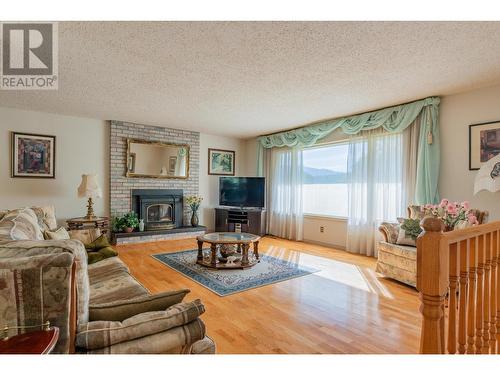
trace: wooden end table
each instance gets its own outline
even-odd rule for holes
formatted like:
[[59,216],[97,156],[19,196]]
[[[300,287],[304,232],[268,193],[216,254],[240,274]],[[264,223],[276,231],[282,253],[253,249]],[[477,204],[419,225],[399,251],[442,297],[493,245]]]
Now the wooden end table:
[[41,330],[33,331],[3,339],[0,340],[0,354],[49,354],[54,348],[59,337],[59,329],[56,327],[49,327],[51,328]]
[[[210,233],[197,237],[198,247],[197,263],[203,266],[216,269],[242,269],[254,266],[259,260],[258,246],[260,237],[256,235],[248,233],[224,232],[217,232],[215,233]],[[227,245],[236,245],[237,248],[231,260],[231,255],[219,257],[219,253],[221,253],[221,247]],[[210,257],[205,259],[203,255],[203,245],[205,242],[210,244]],[[249,248],[253,243],[253,257],[249,258]]]
[[88,218],[84,217],[80,217],[76,218],[68,219],[66,222],[69,230],[77,230],[88,229],[99,228],[101,231],[101,233],[106,233],[109,227],[109,217],[96,217]]

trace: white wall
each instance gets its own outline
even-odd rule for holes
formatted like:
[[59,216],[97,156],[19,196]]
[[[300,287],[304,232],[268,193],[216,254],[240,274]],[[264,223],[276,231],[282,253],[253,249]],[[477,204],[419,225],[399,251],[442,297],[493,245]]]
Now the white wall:
[[[347,220],[342,218],[311,216],[304,216],[304,241],[306,242],[322,244],[339,249],[346,249],[347,229]],[[322,227],[324,231],[320,231]]]
[[[0,208],[10,209],[19,207],[50,204],[55,206],[57,217],[61,224],[68,218],[82,216],[86,213],[86,201],[77,197],[77,188],[81,181],[81,174],[88,173],[96,173],[103,192],[103,199],[95,199],[94,211],[98,215],[103,215],[109,213],[109,145],[109,126],[105,121],[92,119],[72,117],[38,112],[13,109],[0,107],[0,180]],[[56,136],[56,162],[55,179],[19,178],[11,178],[11,140],[10,131],[23,132]]]
[[219,186],[218,182],[220,176],[212,175],[208,175],[208,149],[211,148],[235,151],[235,176],[246,176],[246,158],[245,141],[239,139],[205,134],[200,133],[200,147],[199,194],[204,198],[200,210],[200,224],[207,226],[209,230],[214,230],[215,224],[215,213],[214,208],[218,206],[219,200]]
[[440,108],[441,152],[441,165],[439,187],[441,197],[456,201],[470,200],[472,206],[479,209],[490,211],[489,221],[500,220],[500,192],[494,193],[483,191],[474,196],[473,191],[474,179],[478,171],[469,171],[468,167],[469,159],[469,124],[493,121],[500,121],[500,85],[455,95],[442,97]]

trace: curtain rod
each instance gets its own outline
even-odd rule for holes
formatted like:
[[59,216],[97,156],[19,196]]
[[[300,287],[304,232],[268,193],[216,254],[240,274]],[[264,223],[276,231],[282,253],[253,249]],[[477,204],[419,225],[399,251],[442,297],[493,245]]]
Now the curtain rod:
[[412,103],[429,98],[433,97],[433,95],[427,97],[398,104],[394,105],[387,106],[375,109],[369,111],[354,113],[349,115],[337,117],[327,118],[311,122],[291,128],[284,130],[278,131],[271,133],[263,134],[256,137],[270,136],[281,133],[284,133],[302,128],[320,123],[327,121],[329,121],[347,117],[355,116],[363,114],[377,111],[389,108]]

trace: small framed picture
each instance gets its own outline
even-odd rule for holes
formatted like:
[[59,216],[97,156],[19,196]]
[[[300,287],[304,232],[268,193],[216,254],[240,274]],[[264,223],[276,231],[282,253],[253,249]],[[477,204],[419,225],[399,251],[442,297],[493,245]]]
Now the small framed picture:
[[32,178],[55,178],[55,153],[56,149],[55,145],[56,137],[54,136],[12,132],[12,162],[11,177]]
[[483,164],[496,155],[500,154],[500,121],[492,122],[473,124],[469,126],[469,170],[478,170]]
[[208,175],[222,175],[235,176],[235,151],[224,150],[214,149],[208,149]]

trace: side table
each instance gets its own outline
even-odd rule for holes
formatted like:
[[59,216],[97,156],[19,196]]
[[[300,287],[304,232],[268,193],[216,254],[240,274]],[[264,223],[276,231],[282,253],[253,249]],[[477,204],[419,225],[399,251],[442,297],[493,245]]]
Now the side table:
[[101,231],[101,233],[106,233],[109,227],[109,217],[96,217],[88,218],[84,217],[80,217],[76,218],[68,219],[66,222],[69,230],[75,230],[88,229],[99,228]]
[[0,354],[49,354],[54,349],[59,337],[59,329],[56,327],[50,327],[50,328],[42,330],[33,331],[10,337],[0,340]]

